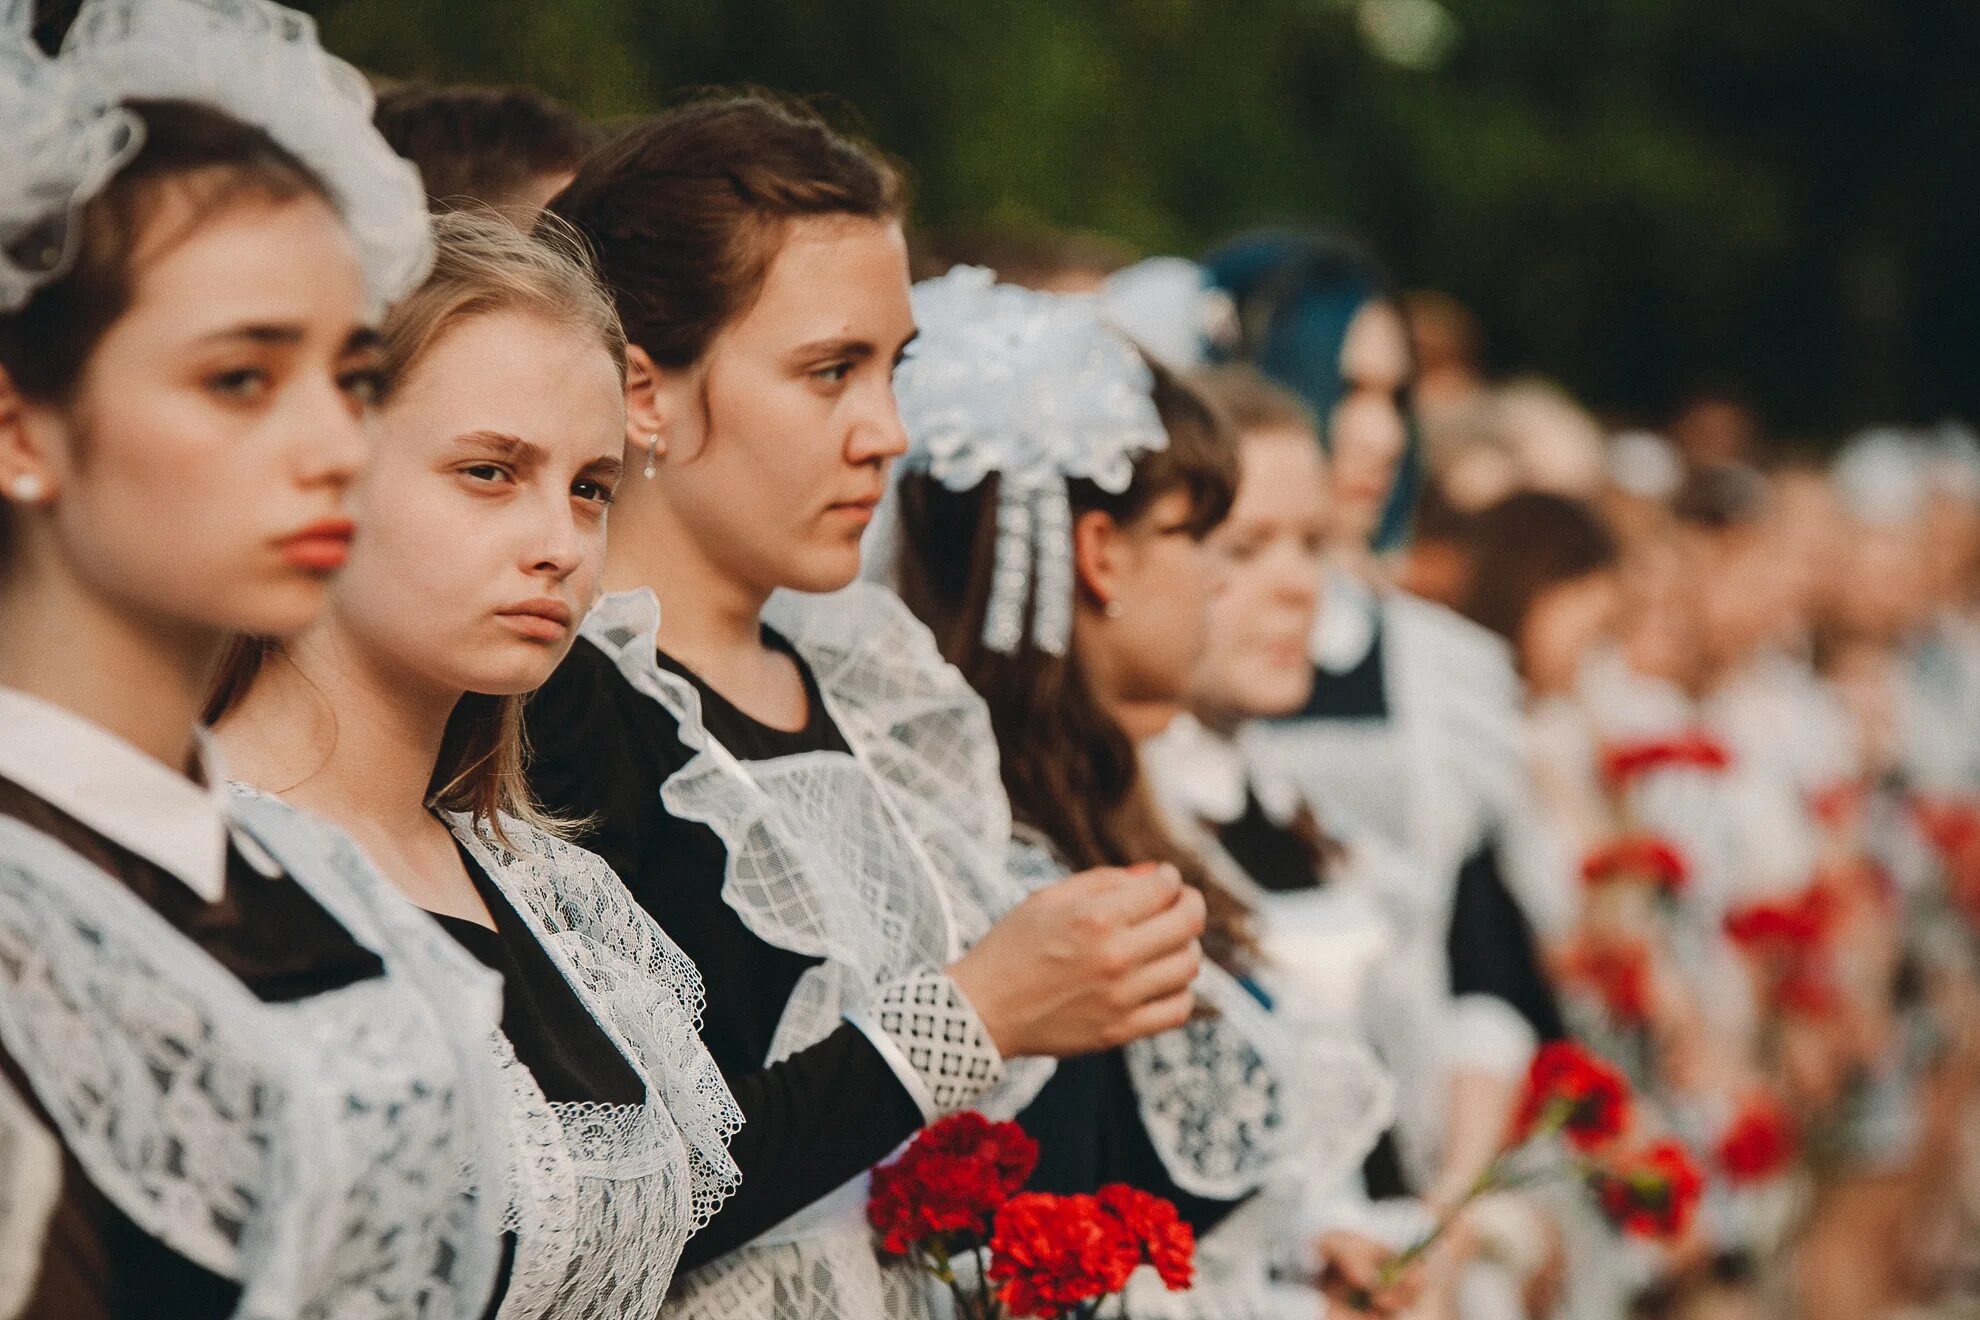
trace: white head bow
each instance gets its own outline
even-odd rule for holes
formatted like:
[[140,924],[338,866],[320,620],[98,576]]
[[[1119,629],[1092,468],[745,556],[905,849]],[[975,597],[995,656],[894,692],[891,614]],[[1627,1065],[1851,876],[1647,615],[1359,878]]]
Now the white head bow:
[[1128,488],[1138,456],[1167,447],[1168,437],[1152,398],[1153,375],[1136,348],[1104,323],[1098,301],[1090,295],[1052,294],[996,283],[992,271],[961,267],[915,286],[914,307],[919,333],[896,377],[896,395],[911,444],[902,469],[926,472],[952,491],[971,490],[993,471],[1000,476],[995,576],[984,625],[984,644],[1003,653],[1015,652],[1024,638],[1028,598],[1031,636],[1040,649],[1063,655],[1070,641],[1073,588],[1069,479],[1084,479],[1116,495]]
[[[137,149],[138,123],[119,103],[130,98],[181,99],[210,105],[262,129],[321,177],[352,235],[375,312],[416,287],[430,268],[433,242],[418,170],[392,152],[371,123],[373,96],[361,73],[321,49],[312,19],[268,0],[84,0],[57,60],[34,62],[24,20],[14,15],[31,9],[31,0],[0,0],[9,10],[8,57],[0,69],[0,132],[10,143],[0,181],[0,240],[69,230],[75,214]],[[25,261],[11,249],[0,267],[0,308],[17,309],[38,286],[62,275],[73,256],[73,239],[64,238],[58,251],[44,238],[35,259]],[[14,125],[25,121],[37,129],[23,160],[16,157]],[[16,99],[40,113],[24,117],[15,107]],[[59,100],[37,90],[37,84],[57,89]]]

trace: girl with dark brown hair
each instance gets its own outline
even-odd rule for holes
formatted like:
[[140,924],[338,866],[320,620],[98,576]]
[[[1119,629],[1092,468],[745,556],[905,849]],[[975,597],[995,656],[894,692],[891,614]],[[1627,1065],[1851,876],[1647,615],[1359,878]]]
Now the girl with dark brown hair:
[[702,100],[638,126],[595,155],[549,208],[588,239],[626,327],[628,479],[618,491],[602,601],[583,624],[581,642],[529,708],[533,788],[546,807],[570,820],[700,968],[708,986],[703,1033],[748,1119],[732,1146],[742,1189],[689,1245],[676,1313],[712,1317],[921,1317],[933,1304],[926,1280],[878,1258],[864,1216],[864,1171],[938,1115],[970,1107],[1008,1115],[1043,1084],[1051,1062],[1173,1026],[1188,1016],[1202,904],[1171,870],[1102,868],[1026,896],[1009,869],[1010,822],[984,708],[896,599],[854,581],[862,536],[905,442],[892,393],[892,371],[912,334],[900,179],[891,166],[802,110],[750,96]]
[[0,493],[0,1127],[0,1314],[82,1319],[417,1315],[462,1320],[481,1315],[500,1261],[500,1081],[484,1043],[495,1022],[493,983],[385,887],[345,864],[348,846],[234,800],[197,718],[207,684],[233,634],[292,636],[315,620],[352,537],[344,497],[366,462],[371,407],[381,376],[373,311],[416,280],[432,247],[415,177],[373,134],[363,80],[319,50],[308,19],[281,8],[91,1],[51,63],[26,41],[27,4],[0,7]]
[[[1137,743],[1160,732],[1183,706],[1219,578],[1201,543],[1229,511],[1237,475],[1229,430],[1194,391],[1101,324],[1095,301],[993,285],[987,271],[965,268],[917,287],[916,312],[923,331],[901,371],[901,401],[914,443],[899,490],[901,592],[989,704],[1018,832],[1042,876],[1060,868],[1165,858],[1206,896],[1213,961],[1196,985],[1205,1011],[1183,1028],[1067,1064],[1020,1120],[1042,1143],[1037,1186],[1083,1192],[1116,1180],[1150,1188],[1173,1200],[1205,1237],[1198,1285],[1183,1298],[1130,1292],[1135,1314],[1261,1316],[1283,1313],[1266,1264],[1293,1243],[1277,1240],[1280,1221],[1261,1204],[1233,1213],[1279,1172],[1329,1178],[1322,1146],[1334,1143],[1342,1174],[1363,1156],[1380,1126],[1383,1083],[1364,1050],[1345,1048],[1326,1098],[1299,1085],[1287,1038],[1248,979],[1258,963],[1247,911],[1168,830],[1145,781]],[[1312,1291],[1294,1289],[1293,1305],[1320,1306]]]

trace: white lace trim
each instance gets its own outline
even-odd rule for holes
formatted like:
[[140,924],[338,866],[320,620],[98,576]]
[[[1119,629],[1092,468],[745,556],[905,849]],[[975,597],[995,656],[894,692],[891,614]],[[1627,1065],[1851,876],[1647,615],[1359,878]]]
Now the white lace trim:
[[513,1094],[510,1226],[518,1234],[516,1261],[502,1317],[614,1317],[657,1313],[684,1245],[740,1182],[726,1144],[741,1124],[741,1114],[699,1036],[703,986],[693,966],[597,856],[509,818],[502,823],[513,850],[456,815],[449,824],[505,896],[648,1089],[649,1101],[641,1106],[548,1102],[499,1032],[494,1041]]
[[[764,615],[811,666],[833,720],[856,753],[812,752],[766,761],[738,762],[710,738],[693,685],[659,667],[655,656],[659,606],[647,591],[602,599],[583,624],[583,635],[613,659],[628,682],[669,711],[695,757],[661,787],[668,812],[709,826],[728,854],[723,897],[753,933],[770,944],[824,960],[799,979],[773,1038],[766,1065],[822,1041],[850,1016],[876,1021],[884,988],[947,965],[1026,892],[1005,867],[1011,824],[986,709],[958,673],[941,660],[930,635],[889,592],[861,583],[829,597],[776,596]],[[872,1285],[851,1310],[821,1309],[820,1295],[893,1274],[879,1265],[862,1220],[851,1234],[833,1218],[803,1242],[746,1247],[680,1282],[682,1299],[722,1297],[720,1304],[680,1301],[668,1313],[734,1316],[910,1316],[922,1312],[870,1308],[884,1290],[887,1306],[908,1306],[900,1287]],[[1029,1102],[1052,1072],[1051,1060],[1007,1061],[1002,1081],[973,1101],[984,1112],[1008,1118]],[[830,1258],[844,1279],[825,1280],[821,1258]]]
[[263,1003],[114,879],[46,836],[9,820],[0,824],[0,1035],[89,1179],[144,1231],[194,1262],[242,1285],[241,1316],[472,1317],[484,1305],[499,1258],[495,1211],[463,1171],[488,1167],[495,1108],[483,1051],[464,1047],[459,1021],[493,1027],[499,1006],[491,976],[438,947],[445,939],[394,896],[378,892],[332,857],[314,827],[242,804],[242,823],[353,936],[385,958],[387,974],[292,1004]]
[[61,1146],[5,1078],[0,1078],[0,1320],[12,1320],[26,1303],[37,1281],[47,1226],[61,1187]]
[[1004,1080],[1004,1061],[972,1005],[945,972],[922,971],[883,987],[876,999],[875,1024],[903,1054],[925,1097],[922,1106],[927,1121],[968,1108]]

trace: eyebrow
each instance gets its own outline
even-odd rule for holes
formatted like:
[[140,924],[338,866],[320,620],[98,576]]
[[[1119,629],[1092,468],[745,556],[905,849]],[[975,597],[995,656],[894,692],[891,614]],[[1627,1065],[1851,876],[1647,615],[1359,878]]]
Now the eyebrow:
[[258,344],[279,346],[300,343],[305,337],[303,327],[293,324],[252,323],[220,329],[201,336],[198,342],[203,344],[233,340],[245,340]]
[[791,352],[792,359],[819,359],[831,357],[848,357],[862,360],[871,357],[876,350],[870,341],[847,337],[816,340],[799,346]]
[[616,483],[622,476],[625,468],[623,460],[616,456],[600,457],[582,468],[581,475]]
[[383,347],[384,337],[380,331],[370,326],[361,326],[354,329],[346,339],[342,350],[345,355],[376,351]]
[[474,449],[492,451],[497,457],[521,467],[533,466],[545,459],[545,451],[540,447],[511,434],[483,429],[457,434],[449,443],[456,449]]

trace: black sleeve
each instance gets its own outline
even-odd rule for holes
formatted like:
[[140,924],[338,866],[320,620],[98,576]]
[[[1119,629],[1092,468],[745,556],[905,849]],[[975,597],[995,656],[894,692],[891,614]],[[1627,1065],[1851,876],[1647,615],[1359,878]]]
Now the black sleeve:
[[847,1024],[820,1043],[770,1067],[727,1079],[744,1116],[744,1125],[729,1147],[742,1175],[741,1187],[685,1246],[680,1268],[685,1271],[738,1248],[886,1157],[924,1124],[920,1110],[878,1051],[857,1028]]
[[1527,1021],[1542,1041],[1563,1040],[1567,1033],[1554,993],[1540,965],[1534,932],[1502,878],[1497,845],[1489,842],[1460,867],[1447,943],[1453,995],[1482,994],[1503,1000]]
[[637,900],[699,968],[705,988],[702,1037],[737,1101],[745,1122],[730,1147],[743,1178],[739,1189],[686,1247],[681,1268],[692,1268],[746,1243],[885,1157],[923,1125],[921,1111],[886,1061],[859,1030],[847,1024],[814,1046],[766,1068],[775,1031],[797,981],[817,961],[771,945],[755,936],[722,897],[727,853],[712,830],[666,813],[658,789],[690,757],[663,709],[625,684],[607,657],[582,641],[558,673],[530,703],[531,783],[539,801],[555,814],[580,823],[575,841],[606,858]]

